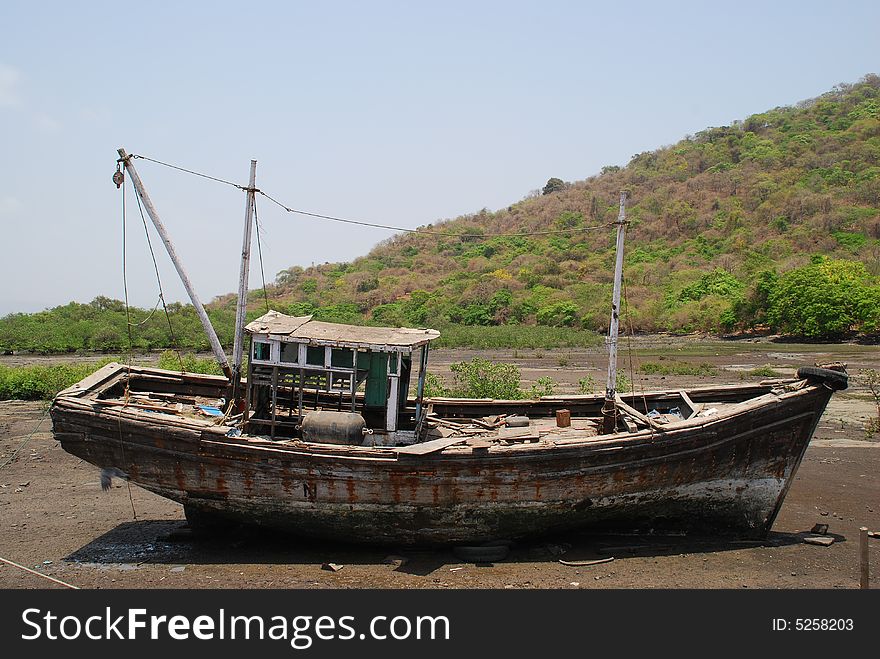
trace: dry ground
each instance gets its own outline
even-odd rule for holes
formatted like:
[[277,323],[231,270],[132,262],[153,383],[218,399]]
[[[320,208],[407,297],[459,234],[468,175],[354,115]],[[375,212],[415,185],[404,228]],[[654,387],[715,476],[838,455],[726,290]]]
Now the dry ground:
[[[171,540],[168,535],[183,525],[182,507],[135,487],[116,480],[110,493],[101,492],[97,469],[62,451],[51,435],[48,417],[13,462],[0,468],[0,556],[79,586],[97,588],[250,588],[271,587],[336,588],[367,587],[412,588],[622,588],[634,587],[759,588],[858,588],[858,527],[880,528],[880,436],[866,434],[865,423],[876,412],[869,395],[856,379],[855,386],[834,396],[810,446],[767,543],[717,543],[710,540],[616,538],[574,534],[515,545],[506,561],[484,566],[461,563],[450,550],[355,547],[238,531],[231,537],[192,542]],[[648,336],[632,344],[632,371],[626,349],[619,366],[635,376],[637,390],[762,379],[747,372],[766,363],[782,374],[793,374],[798,365],[835,360],[847,362],[852,376],[867,368],[880,369],[880,349],[872,345],[784,345],[763,341],[709,341]],[[559,393],[576,391],[576,381],[588,374],[602,387],[604,354],[600,350],[494,351],[488,357],[519,364],[525,386],[547,374],[559,383]],[[0,402],[0,465],[8,460],[44,415],[42,403]],[[718,375],[701,377],[639,376],[637,369],[642,361],[658,361],[663,356],[665,361],[708,362],[723,369]],[[0,587],[53,587],[50,582],[0,563]],[[803,544],[801,534],[818,522],[827,523],[837,542],[828,548]],[[437,350],[431,355],[435,370],[448,373],[448,364],[479,353],[459,350]],[[586,567],[569,567],[557,562],[560,557],[569,560],[615,557],[613,561]],[[880,542],[871,539],[871,571],[880,578]],[[320,569],[326,561],[345,565],[338,573]]]

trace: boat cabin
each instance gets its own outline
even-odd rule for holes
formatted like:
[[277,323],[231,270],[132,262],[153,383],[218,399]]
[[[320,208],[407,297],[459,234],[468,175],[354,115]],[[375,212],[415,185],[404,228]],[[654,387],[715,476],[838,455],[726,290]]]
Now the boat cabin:
[[[312,320],[312,316],[293,317],[273,310],[245,326],[250,342],[247,382],[247,433],[267,435],[272,439],[303,436],[304,419],[309,413],[327,411],[350,414],[324,415],[324,423],[347,425],[362,417],[372,444],[397,444],[415,442],[414,432],[423,413],[422,403],[429,344],[440,335],[437,330],[356,326]],[[410,380],[416,376],[415,406],[409,406]],[[417,359],[417,372],[413,373],[414,355]],[[312,414],[310,420],[319,419],[320,415]]]

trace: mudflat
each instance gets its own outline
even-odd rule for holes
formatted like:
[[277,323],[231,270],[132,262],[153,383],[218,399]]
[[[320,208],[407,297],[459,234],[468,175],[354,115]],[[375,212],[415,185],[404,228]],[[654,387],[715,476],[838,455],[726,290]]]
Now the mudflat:
[[[859,526],[880,531],[880,434],[867,432],[868,422],[878,411],[859,375],[867,369],[880,369],[880,350],[877,346],[784,344],[754,339],[734,341],[656,336],[621,340],[620,368],[633,382],[635,391],[762,380],[769,369],[783,376],[794,375],[798,366],[838,360],[847,363],[852,386],[831,399],[768,540],[759,543],[687,537],[600,536],[582,532],[514,544],[506,560],[482,566],[460,561],[450,549],[353,546],[272,535],[244,527],[222,537],[187,539],[181,506],[117,479],[108,493],[101,490],[98,469],[64,452],[53,438],[45,403],[0,401],[0,466],[0,495],[0,556],[50,576],[84,588],[638,588],[857,588],[859,584]],[[432,371],[449,378],[449,364],[476,356],[519,365],[525,390],[541,377],[552,377],[559,393],[574,393],[581,379],[592,380],[598,390],[604,387],[605,350],[433,350]],[[63,587],[0,562],[0,587],[26,588]],[[815,524],[827,524],[831,546],[806,544],[804,538]],[[880,579],[880,540],[870,539],[872,585]],[[10,357],[4,363],[56,361],[62,358]],[[702,375],[680,375],[687,365],[709,364]],[[661,373],[642,374],[645,363],[659,364]],[[326,562],[344,566],[336,572],[321,569]],[[569,563],[600,561],[589,565],[565,565]]]

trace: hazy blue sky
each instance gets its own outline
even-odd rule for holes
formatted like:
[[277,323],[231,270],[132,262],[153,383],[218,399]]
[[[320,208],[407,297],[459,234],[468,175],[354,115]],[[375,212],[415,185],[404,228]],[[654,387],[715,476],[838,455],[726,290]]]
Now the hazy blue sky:
[[[21,2],[5,0],[0,5],[0,217],[4,237],[0,276],[0,314],[34,310],[103,295],[121,298],[121,198],[111,182],[117,147],[245,183],[251,157],[258,160],[258,187],[295,208],[410,227],[515,202],[554,176],[569,180],[585,179],[607,164],[625,164],[633,154],[677,141],[686,134],[811,97],[880,69],[880,2],[861,2],[477,2]],[[236,288],[244,207],[242,192],[138,160],[138,169],[204,300]],[[285,215],[264,202],[257,207],[266,230],[264,253],[268,278],[287,266],[353,259],[392,233]],[[156,303],[156,286],[135,205],[129,205],[129,271],[131,302],[144,307]],[[168,300],[185,298],[163,252],[159,254]]]

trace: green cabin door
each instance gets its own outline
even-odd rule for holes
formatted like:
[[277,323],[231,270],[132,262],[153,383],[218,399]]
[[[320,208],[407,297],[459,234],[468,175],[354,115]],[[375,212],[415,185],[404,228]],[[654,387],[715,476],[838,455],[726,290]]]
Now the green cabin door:
[[388,361],[389,357],[388,353],[374,352],[371,355],[369,368],[365,390],[365,408],[386,408],[388,396]]

